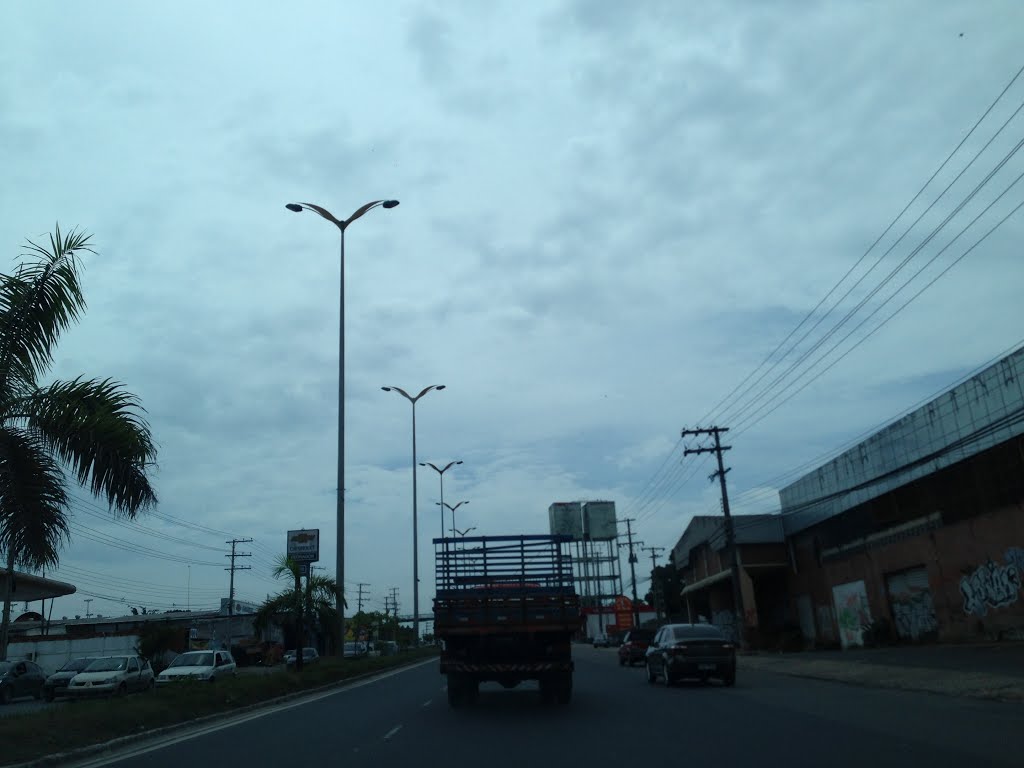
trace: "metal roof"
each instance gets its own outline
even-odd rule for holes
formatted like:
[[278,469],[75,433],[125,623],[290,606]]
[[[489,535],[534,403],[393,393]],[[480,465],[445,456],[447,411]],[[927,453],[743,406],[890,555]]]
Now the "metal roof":
[[[32,602],[74,594],[76,590],[75,586],[64,582],[17,571],[14,571],[12,602]],[[5,568],[0,571],[0,595],[7,589],[7,582],[10,577],[10,572]]]

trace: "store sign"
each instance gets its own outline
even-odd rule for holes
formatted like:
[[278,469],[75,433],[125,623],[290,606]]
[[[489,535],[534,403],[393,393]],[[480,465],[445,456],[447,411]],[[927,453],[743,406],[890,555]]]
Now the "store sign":
[[297,563],[310,563],[319,561],[319,529],[301,529],[288,531],[286,552],[288,558]]

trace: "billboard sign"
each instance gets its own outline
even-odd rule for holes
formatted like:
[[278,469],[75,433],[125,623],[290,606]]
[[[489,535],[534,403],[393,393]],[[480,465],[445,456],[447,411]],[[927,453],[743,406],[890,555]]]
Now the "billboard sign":
[[584,534],[592,541],[611,540],[617,538],[617,529],[615,503],[611,501],[590,501],[583,504]]
[[574,540],[579,542],[583,537],[581,502],[557,502],[549,505],[549,525],[550,535],[570,536]]
[[300,530],[292,530],[287,532],[287,545],[286,549],[287,557],[297,563],[306,563],[319,562],[319,529],[302,529]]

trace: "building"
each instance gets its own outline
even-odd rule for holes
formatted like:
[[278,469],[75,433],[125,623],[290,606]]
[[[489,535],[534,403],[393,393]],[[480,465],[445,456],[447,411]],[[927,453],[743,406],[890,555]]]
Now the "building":
[[1024,351],[1024,347],[903,417],[781,490],[781,515],[791,560],[789,587],[793,610],[806,640],[819,644],[861,645],[867,640],[893,638],[906,641],[1024,637],[1024,406]]
[[[778,515],[747,515],[733,518],[742,593],[743,618],[747,639],[759,643],[773,642],[782,632],[786,622],[788,560],[782,521]],[[682,591],[687,620],[692,622],[705,621],[718,625],[730,637],[737,637],[735,622],[736,613],[731,567],[727,549],[724,518],[719,516],[694,516],[672,551],[670,560],[679,572],[684,585]]]
[[79,656],[132,654],[137,652],[140,640],[148,628],[161,627],[180,633],[178,644],[181,650],[220,647],[230,648],[240,641],[254,637],[253,614],[228,615],[219,611],[172,611],[172,612],[112,617],[96,617],[42,621],[38,619],[20,620],[12,625],[8,657],[13,660],[24,659],[35,661],[49,674],[69,659]]

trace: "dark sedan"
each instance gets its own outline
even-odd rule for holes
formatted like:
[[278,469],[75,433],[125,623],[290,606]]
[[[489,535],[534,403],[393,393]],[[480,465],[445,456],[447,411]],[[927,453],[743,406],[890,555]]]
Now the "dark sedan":
[[43,694],[43,687],[45,680],[45,676],[39,666],[30,661],[0,661],[0,703],[7,704],[15,698],[30,696],[39,700]]
[[82,657],[69,660],[53,674],[46,678],[43,695],[46,701],[53,701],[55,697],[65,695],[71,680],[77,673],[83,671],[95,659],[91,657]]
[[644,663],[646,656],[646,652],[652,639],[654,632],[646,629],[632,629],[626,633],[618,650],[619,665],[628,665],[632,666],[637,662]]
[[663,626],[654,637],[646,653],[647,682],[654,684],[660,677],[667,687],[684,678],[695,678],[705,682],[711,678],[721,679],[726,686],[734,686],[736,675],[736,651],[734,643],[712,624],[674,624]]

